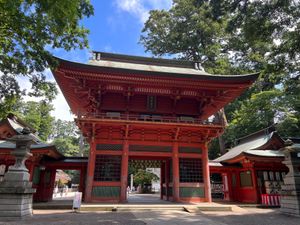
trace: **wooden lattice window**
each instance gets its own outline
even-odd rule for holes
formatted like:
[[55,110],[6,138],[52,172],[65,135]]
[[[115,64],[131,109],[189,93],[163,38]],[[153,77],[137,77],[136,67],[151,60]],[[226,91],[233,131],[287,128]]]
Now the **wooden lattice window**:
[[129,145],[129,151],[138,151],[155,152],[172,152],[172,146],[157,146],[141,145]]
[[123,147],[123,145],[121,144],[97,144],[96,146],[96,150],[107,150],[118,151],[122,151]]
[[180,182],[185,183],[199,182],[203,182],[202,167],[202,161],[203,160],[199,159],[181,158],[179,161],[180,180]]
[[120,181],[121,165],[121,156],[101,155],[96,155],[95,165],[94,176],[94,181]]

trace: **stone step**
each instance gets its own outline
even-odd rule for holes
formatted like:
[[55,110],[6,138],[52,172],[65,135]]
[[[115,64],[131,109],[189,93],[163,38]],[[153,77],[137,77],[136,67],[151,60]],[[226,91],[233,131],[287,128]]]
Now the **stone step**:
[[150,206],[152,205],[147,206],[143,205],[137,206],[126,205],[122,206],[114,206],[96,205],[82,205],[80,209],[80,211],[165,211],[163,210],[172,211],[184,211],[184,207],[182,206]]
[[204,212],[225,211],[233,211],[232,206],[218,206],[214,205],[212,206],[198,206],[188,207],[184,207],[185,211],[192,213]]

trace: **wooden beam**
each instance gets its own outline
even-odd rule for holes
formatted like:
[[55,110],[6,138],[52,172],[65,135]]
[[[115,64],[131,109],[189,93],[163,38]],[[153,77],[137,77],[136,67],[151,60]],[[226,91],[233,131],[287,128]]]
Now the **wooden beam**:
[[125,129],[125,140],[127,140],[129,135],[129,124],[126,124]]
[[175,134],[174,140],[177,141],[179,136],[180,131],[180,127],[177,127]]

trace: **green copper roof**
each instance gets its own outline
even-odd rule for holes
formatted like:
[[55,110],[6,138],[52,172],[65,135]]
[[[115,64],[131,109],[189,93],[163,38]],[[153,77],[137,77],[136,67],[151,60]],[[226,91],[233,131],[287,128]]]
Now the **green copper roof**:
[[266,157],[284,157],[284,156],[283,152],[282,152],[278,150],[247,150],[243,152],[250,155],[252,155]]
[[[283,157],[283,154],[277,150],[284,146],[284,142],[279,136],[276,132],[273,126],[267,128],[249,135],[243,138],[239,139],[239,144],[234,147],[231,149],[226,153],[220,157],[212,161],[217,162],[225,162],[245,153],[246,154],[259,156],[264,157]],[[277,146],[274,150],[273,148],[274,146],[269,149],[270,145],[269,146],[271,140],[275,140],[275,138],[277,142],[282,143],[278,146],[283,145],[280,147]]]
[[56,58],[59,62],[64,64],[67,68],[78,69],[82,71],[88,70],[89,72],[102,73],[115,73],[120,72],[126,74],[134,74],[152,76],[158,76],[199,79],[204,80],[224,81],[233,82],[233,81],[240,82],[253,82],[258,78],[259,73],[240,75],[216,75],[205,72],[200,63],[192,61],[173,59],[168,59],[134,56],[101,52],[93,52],[94,57],[87,64],[72,62],[58,58]]
[[[17,146],[13,143],[5,140],[0,140],[0,149],[13,149]],[[55,147],[55,146],[51,144],[41,143],[31,144],[31,149],[37,149],[42,148]]]
[[219,162],[226,161],[235,157],[239,155],[245,151],[249,150],[258,149],[262,146],[266,144],[270,139],[273,134],[273,131],[272,133],[265,135],[260,136],[249,141],[238,145],[231,149],[226,153],[220,157],[214,160],[214,161]]

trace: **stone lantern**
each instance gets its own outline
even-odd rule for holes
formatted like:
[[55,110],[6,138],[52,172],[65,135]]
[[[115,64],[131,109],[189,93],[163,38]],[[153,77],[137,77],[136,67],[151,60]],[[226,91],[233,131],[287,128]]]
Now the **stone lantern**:
[[26,216],[32,216],[32,196],[35,191],[32,187],[32,183],[28,181],[30,176],[28,170],[25,165],[25,161],[32,155],[30,152],[30,146],[33,142],[33,139],[28,128],[23,128],[22,134],[13,136],[12,138],[7,139],[7,140],[16,144],[16,148],[11,151],[11,153],[15,158],[15,164],[9,167],[7,172],[5,175],[3,180],[0,184],[0,218],[6,220],[16,219],[20,219]]
[[287,140],[285,144],[286,145],[282,150],[285,156],[285,160],[283,162],[289,169],[289,171],[284,178],[284,184],[282,187],[281,208],[280,210],[282,213],[296,216],[300,216],[300,174],[299,170],[300,166],[300,144],[294,144],[291,140]]

